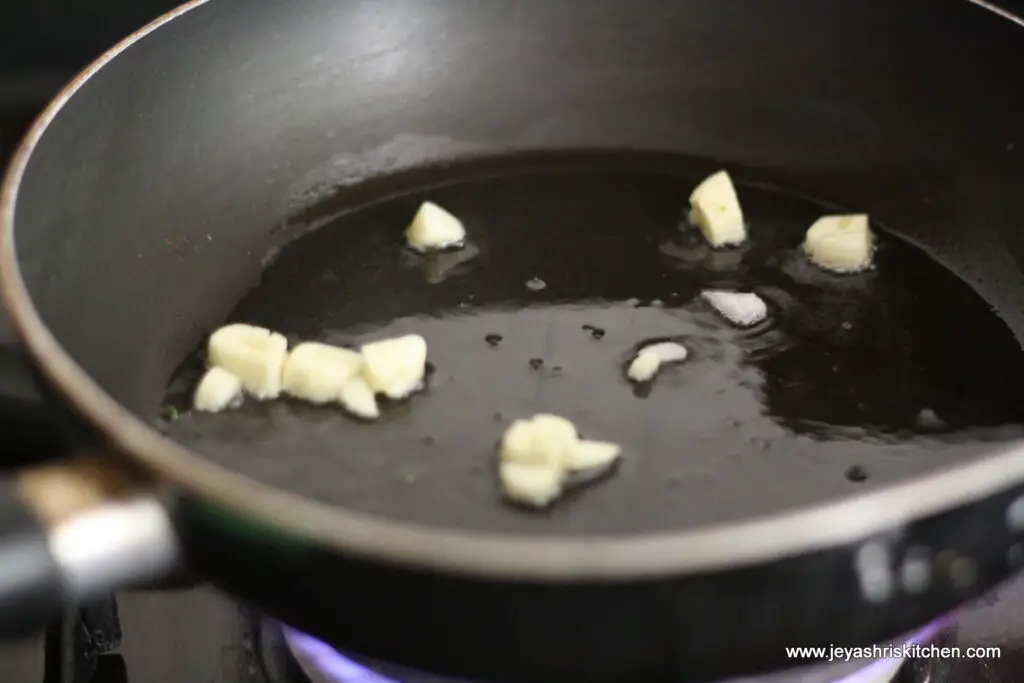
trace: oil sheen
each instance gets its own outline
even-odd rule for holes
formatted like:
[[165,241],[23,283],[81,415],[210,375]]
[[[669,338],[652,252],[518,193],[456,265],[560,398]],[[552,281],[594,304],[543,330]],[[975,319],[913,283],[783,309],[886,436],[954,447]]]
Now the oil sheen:
[[[736,178],[750,239],[738,249],[712,250],[685,221],[689,191],[702,178],[688,163],[649,165],[641,157],[608,156],[571,163],[457,168],[443,186],[408,191],[353,208],[283,249],[230,319],[274,328],[291,338],[349,345],[410,332],[427,338],[431,370],[425,391],[403,402],[384,405],[381,420],[360,424],[335,407],[313,407],[288,399],[260,404],[249,399],[240,409],[218,415],[192,414],[186,409],[202,363],[201,351],[186,361],[170,384],[169,401],[178,407],[176,419],[164,422],[165,432],[226,467],[323,502],[406,522],[512,533],[597,534],[674,530],[812,505],[983,455],[1001,441],[1022,436],[1024,357],[1011,331],[965,282],[879,223],[875,268],[857,275],[831,276],[808,263],[799,246],[813,220],[835,208]],[[586,437],[618,442],[625,451],[619,471],[537,514],[503,505],[494,474],[497,440],[511,420],[547,411],[572,419]],[[435,201],[465,222],[470,240],[463,250],[418,256],[403,247],[403,232],[422,200]],[[699,297],[705,288],[757,292],[769,305],[769,319],[750,330],[734,329]],[[624,372],[638,346],[659,340],[679,341],[690,350],[686,362],[665,367],[650,385],[631,385]],[[871,214],[872,206],[847,209]]]

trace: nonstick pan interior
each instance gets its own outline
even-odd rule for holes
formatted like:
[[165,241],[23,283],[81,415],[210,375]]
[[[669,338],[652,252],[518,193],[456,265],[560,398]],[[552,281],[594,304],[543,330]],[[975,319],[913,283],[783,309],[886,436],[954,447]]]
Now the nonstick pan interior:
[[[988,450],[978,442],[929,448],[792,437],[759,453],[760,440],[779,433],[778,415],[900,431],[926,406],[955,427],[957,388],[998,384],[989,421],[1008,421],[1017,363],[1007,334],[976,334],[992,322],[989,312],[952,315],[934,293],[944,279],[935,277],[884,323],[874,320],[876,289],[903,269],[883,268],[898,246],[879,252],[879,273],[859,313],[869,321],[861,341],[893,357],[900,351],[945,367],[945,381],[922,397],[874,386],[871,413],[853,419],[836,399],[792,398],[801,382],[764,382],[770,420],[743,414],[724,440],[714,430],[723,405],[755,411],[752,392],[668,401],[709,360],[695,339],[692,362],[660,378],[648,399],[636,399],[617,374],[632,345],[653,334],[732,334],[706,321],[679,269],[659,260],[658,246],[675,231],[688,191],[701,175],[725,165],[741,180],[767,182],[863,211],[924,245],[987,299],[1017,335],[1023,335],[1021,90],[1006,86],[1020,73],[1019,27],[966,2],[865,3],[856,1],[730,4],[706,0],[637,9],[618,0],[568,4],[531,0],[494,7],[438,0],[262,2],[220,0],[199,5],[129,47],[87,79],[39,133],[9,206],[17,262],[34,306],[57,342],[108,395],[136,415],[154,421],[173,368],[243,299],[269,247],[293,236],[279,222],[315,204],[314,216],[454,176],[479,177],[481,167],[459,166],[467,157],[566,149],[636,149],[700,155],[700,164],[670,164],[679,177],[637,179],[624,157],[581,161],[589,175],[427,192],[468,221],[481,252],[464,272],[432,286],[405,259],[398,237],[419,199],[411,197],[358,214],[295,243],[237,314],[304,338],[448,308],[596,298],[621,303],[592,322],[533,310],[495,350],[462,317],[436,341],[425,328],[436,369],[432,391],[410,403],[408,416],[357,429],[336,414],[313,410],[301,422],[284,403],[218,417],[189,438],[189,419],[174,424],[172,432],[218,463],[321,499],[416,521],[548,533],[676,528],[849,494]],[[596,437],[620,440],[628,449],[620,473],[545,516],[508,511],[495,501],[492,448],[507,420],[538,396]],[[76,386],[57,387],[124,449],[180,482],[195,481],[188,466]],[[777,224],[785,252],[819,208],[767,199],[743,189],[755,239]],[[756,361],[778,373],[823,379],[832,366],[823,354],[790,350]],[[905,322],[930,315],[921,343],[883,345]],[[661,299],[694,318],[672,319],[670,309],[630,309],[631,299]],[[885,364],[874,358],[845,371],[856,388]],[[565,375],[541,380],[522,366],[536,355]],[[607,330],[597,344],[579,329],[585,322]],[[455,401],[455,388],[475,399],[486,389],[496,401]],[[844,476],[855,464],[866,468],[867,481],[851,482]],[[338,235],[368,225],[362,246]],[[733,361],[762,337],[730,345]],[[669,287],[655,277],[658,267],[681,278]],[[531,293],[524,283],[537,276],[548,288]],[[822,381],[815,386],[837,392],[842,384]],[[656,436],[673,448],[648,448]],[[808,286],[797,301],[825,290]],[[986,422],[965,414],[960,426]],[[336,191],[336,205],[317,204]]]
[[[407,522],[479,530],[549,534],[630,533],[677,529],[759,515],[857,492],[981,454],[996,440],[1021,437],[1023,357],[1011,331],[963,280],[885,227],[873,271],[857,276],[830,277],[807,265],[798,247],[812,220],[838,207],[755,182],[741,184],[740,194],[750,225],[750,243],[737,250],[713,251],[684,222],[686,197],[708,166],[673,157],[623,153],[532,156],[457,166],[437,188],[429,174],[411,183],[421,188],[384,198],[368,193],[334,219],[284,248],[229,318],[277,329],[292,338],[349,345],[406,332],[425,336],[432,371],[425,393],[386,409],[378,423],[358,424],[336,409],[280,400],[217,415],[189,414],[186,407],[203,359],[193,355],[170,384],[174,416],[162,423],[166,432],[224,467],[320,501]],[[620,442],[626,455],[617,471],[538,514],[502,504],[494,470],[497,440],[511,420],[539,412],[554,412],[574,420],[586,436]],[[402,231],[423,199],[439,202],[465,221],[472,241],[463,251],[421,257],[403,249]],[[698,295],[706,288],[755,290],[771,305],[770,322],[738,332],[715,314]],[[666,369],[649,387],[633,387],[624,377],[625,366],[642,341],[678,339],[692,351],[687,363]]]

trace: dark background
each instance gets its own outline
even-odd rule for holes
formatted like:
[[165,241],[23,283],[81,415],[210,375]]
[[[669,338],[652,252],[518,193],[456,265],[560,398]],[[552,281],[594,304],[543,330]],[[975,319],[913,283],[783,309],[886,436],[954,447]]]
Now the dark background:
[[0,10],[0,106],[8,106],[16,102],[27,102],[52,92],[95,56],[120,39],[159,15],[180,4],[177,0],[29,0],[5,2]]

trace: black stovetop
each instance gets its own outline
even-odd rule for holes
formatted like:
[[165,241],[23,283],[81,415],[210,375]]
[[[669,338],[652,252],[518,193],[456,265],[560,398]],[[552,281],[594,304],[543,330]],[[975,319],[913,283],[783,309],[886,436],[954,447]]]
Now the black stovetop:
[[[0,648],[0,668],[6,681],[27,683],[320,683],[328,678],[307,675],[283,643],[278,629],[266,627],[250,612],[206,586],[173,590],[128,592],[117,596],[118,620],[113,620],[110,604],[70,615],[64,624],[54,625],[46,637]],[[1008,585],[983,603],[965,610],[939,642],[946,646],[1000,646],[1000,657],[980,660],[955,659],[908,662],[897,675],[894,683],[1020,683],[1024,678],[1024,596],[1024,579]],[[349,676],[335,683],[384,683],[389,680],[349,664]],[[824,683],[823,679],[794,676],[780,681]],[[416,678],[412,683],[431,683],[429,679]]]

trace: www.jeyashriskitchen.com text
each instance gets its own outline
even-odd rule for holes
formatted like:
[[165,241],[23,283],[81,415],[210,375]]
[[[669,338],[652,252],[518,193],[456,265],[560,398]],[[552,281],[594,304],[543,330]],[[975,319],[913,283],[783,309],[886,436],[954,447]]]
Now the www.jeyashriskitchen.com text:
[[786,648],[787,657],[793,659],[824,660],[830,662],[845,662],[855,660],[873,660],[895,658],[962,659],[995,659],[1001,657],[1001,647],[965,647],[906,644],[891,646],[852,647],[829,646],[825,647],[794,647]]

